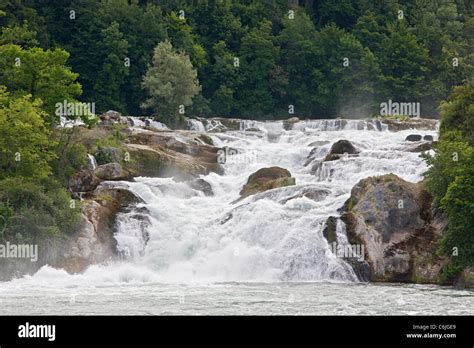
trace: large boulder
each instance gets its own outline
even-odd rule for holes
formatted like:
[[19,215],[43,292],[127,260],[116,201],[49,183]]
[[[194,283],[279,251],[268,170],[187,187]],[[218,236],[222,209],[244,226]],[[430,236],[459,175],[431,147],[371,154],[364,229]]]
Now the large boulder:
[[436,243],[445,227],[444,216],[434,216],[431,209],[431,198],[422,183],[410,183],[392,174],[382,176],[365,178],[353,187],[350,197],[343,206],[341,219],[346,223],[348,240],[352,244],[360,244],[364,246],[366,259],[370,266],[370,280],[375,281],[400,282],[440,283],[439,272],[447,260],[436,255]]
[[90,168],[84,168],[79,171],[70,177],[68,184],[69,190],[73,192],[91,192],[99,185],[101,181],[98,177],[94,175],[94,171]]
[[291,173],[287,170],[283,168],[277,167],[261,168],[256,172],[249,176],[248,180],[240,192],[241,199],[253,194],[280,187],[295,185],[295,179],[291,177]]
[[115,216],[120,212],[134,204],[141,202],[141,200],[131,192],[124,188],[113,187],[109,184],[103,183],[96,188],[93,194],[93,198],[83,201],[81,221],[76,230],[69,239],[63,256],[51,264],[55,267],[62,268],[71,273],[75,273],[83,271],[89,265],[115,259],[117,255],[116,242],[114,237],[115,227]]
[[122,167],[119,163],[113,162],[114,163],[109,163],[98,166],[94,171],[94,175],[100,179],[103,180],[122,180],[128,178],[130,176],[128,172],[124,171]]
[[329,152],[326,156],[324,160],[327,161],[337,160],[337,159],[341,158],[341,155],[357,155],[359,152],[351,142],[343,139],[338,141],[333,144]]

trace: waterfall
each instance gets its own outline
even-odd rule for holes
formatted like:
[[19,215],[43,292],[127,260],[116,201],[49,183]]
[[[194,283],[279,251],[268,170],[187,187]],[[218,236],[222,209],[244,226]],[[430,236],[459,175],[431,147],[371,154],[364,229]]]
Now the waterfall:
[[88,161],[88,165],[91,170],[95,170],[97,167],[97,162],[94,156],[90,154],[87,154]]
[[206,131],[206,130],[202,122],[198,120],[194,119],[188,119],[187,121],[188,125],[188,129],[190,130],[203,132]]
[[[357,277],[346,261],[333,253],[322,232],[329,216],[339,216],[338,210],[347,199],[353,186],[360,180],[369,176],[394,173],[407,180],[414,182],[421,180],[426,167],[419,154],[406,151],[405,137],[413,131],[390,132],[372,121],[350,120],[318,120],[298,122],[292,130],[284,130],[281,122],[241,121],[241,131],[211,133],[216,144],[238,149],[244,154],[245,161],[226,161],[224,175],[211,174],[200,176],[211,185],[214,195],[207,196],[191,187],[185,182],[176,181],[171,178],[136,178],[125,185],[145,202],[130,211],[118,215],[116,239],[119,249],[129,263],[152,272],[162,282],[209,281],[213,282],[232,281],[357,281]],[[278,166],[288,169],[296,179],[296,185],[264,192],[234,203],[249,175],[262,167]],[[359,156],[344,156],[339,160],[327,162],[322,161],[332,144],[341,139],[349,139],[360,152]],[[338,222],[337,229],[338,242],[344,244],[347,240],[342,222]],[[191,128],[204,132],[204,124],[197,120],[189,120]],[[256,136],[255,132],[245,131],[254,127],[272,136]],[[314,193],[315,200],[303,195],[304,189]],[[316,148],[308,164],[304,166],[310,151]],[[436,131],[422,131],[426,134],[436,136]]]

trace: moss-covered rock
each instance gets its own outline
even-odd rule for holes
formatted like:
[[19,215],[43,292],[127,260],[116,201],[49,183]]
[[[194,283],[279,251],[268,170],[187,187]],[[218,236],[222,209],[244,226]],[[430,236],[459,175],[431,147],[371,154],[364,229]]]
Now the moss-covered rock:
[[286,186],[295,185],[295,179],[291,177],[291,173],[287,170],[283,168],[277,167],[271,167],[267,168],[263,168],[249,176],[248,180],[240,192],[241,198],[244,198],[255,193],[262,192],[267,190]]
[[410,183],[393,174],[371,177],[362,180],[353,187],[350,197],[343,206],[341,219],[346,223],[348,240],[352,244],[363,244],[366,252],[366,256],[371,270],[370,280],[375,281],[400,282],[441,283],[439,272],[447,260],[436,254],[436,245],[445,227],[445,218],[441,215],[434,215],[431,208],[431,198],[422,183]]

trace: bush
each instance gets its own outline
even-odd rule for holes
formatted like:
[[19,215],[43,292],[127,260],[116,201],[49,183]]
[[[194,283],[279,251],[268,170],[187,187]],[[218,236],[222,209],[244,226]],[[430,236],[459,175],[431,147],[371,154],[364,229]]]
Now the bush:
[[2,237],[6,240],[22,243],[29,242],[40,242],[45,238],[55,238],[64,236],[71,233],[78,222],[80,217],[80,206],[79,202],[72,203],[71,199],[67,191],[59,186],[57,182],[51,178],[45,179],[40,182],[36,182],[22,178],[10,178],[0,181],[0,211],[6,222],[6,227]]

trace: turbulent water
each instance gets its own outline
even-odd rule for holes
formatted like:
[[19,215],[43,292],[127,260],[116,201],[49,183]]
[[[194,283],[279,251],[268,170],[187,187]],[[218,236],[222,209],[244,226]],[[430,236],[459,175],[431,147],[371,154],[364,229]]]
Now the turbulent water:
[[[116,237],[123,260],[109,265],[92,266],[83,274],[75,275],[45,267],[36,274],[0,284],[0,310],[6,314],[301,314],[474,314],[474,295],[472,291],[430,286],[408,285],[379,285],[359,283],[351,267],[331,252],[322,232],[327,216],[339,216],[337,211],[348,198],[352,187],[361,179],[370,176],[394,173],[408,181],[419,182],[426,167],[418,153],[406,152],[405,136],[413,133],[436,136],[436,131],[421,131],[411,130],[396,132],[359,121],[320,121],[298,122],[294,130],[284,131],[282,122],[268,122],[242,121],[239,131],[209,134],[217,146],[238,149],[238,155],[225,157],[225,175],[210,174],[201,177],[211,185],[214,195],[208,196],[192,188],[185,182],[177,182],[170,178],[136,178],[136,182],[120,182],[115,184],[127,187],[145,202],[118,216]],[[296,186],[271,191],[235,202],[249,175],[262,167],[278,166],[288,169],[296,180]],[[312,171],[313,166],[326,155],[333,143],[341,139],[348,139],[361,151],[359,156],[328,162]],[[299,195],[304,189],[324,190],[327,196],[318,202]],[[194,121],[190,126],[201,132],[221,125]],[[339,223],[338,240],[344,241],[344,226]],[[314,161],[305,165],[308,155],[315,146]]]

